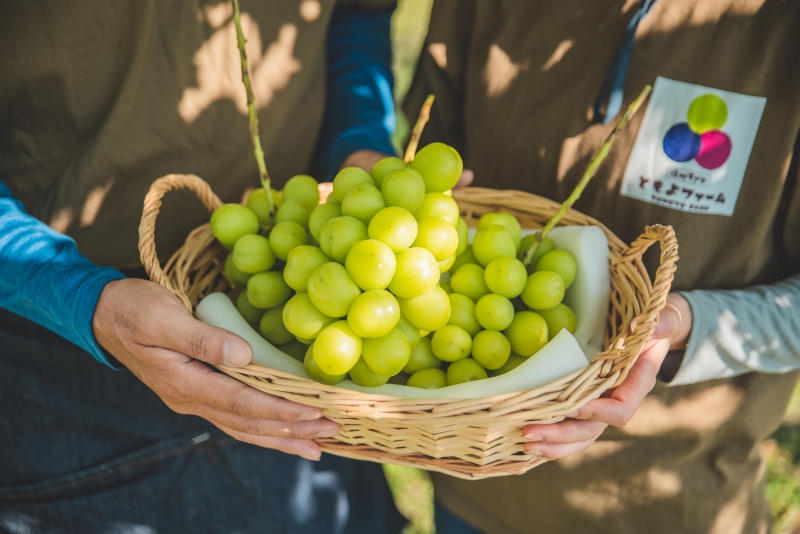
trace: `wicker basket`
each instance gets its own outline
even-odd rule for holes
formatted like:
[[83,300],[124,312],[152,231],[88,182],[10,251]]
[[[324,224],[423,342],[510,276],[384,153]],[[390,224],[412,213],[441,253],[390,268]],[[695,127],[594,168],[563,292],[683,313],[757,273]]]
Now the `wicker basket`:
[[[323,408],[325,416],[341,425],[341,434],[334,438],[318,440],[323,452],[363,460],[419,467],[466,479],[476,479],[513,474],[521,474],[547,460],[524,452],[523,426],[534,423],[561,422],[563,416],[621,383],[653,330],[668,293],[678,260],[676,239],[672,227],[650,226],[628,247],[599,222],[571,209],[560,225],[596,225],[605,231],[609,244],[611,292],[605,350],[586,368],[538,389],[467,400],[402,398],[368,394],[325,385],[253,363],[243,368],[218,368],[223,372],[262,391],[310,406]],[[211,212],[222,203],[203,180],[193,175],[168,175],[154,182],[144,202],[139,244],[142,262],[151,279],[173,292],[191,313],[201,298],[215,291],[231,290],[221,270],[227,252],[214,239],[207,223],[191,232],[183,245],[161,269],[154,245],[155,221],[161,206],[161,199],[168,191],[184,188],[194,191]],[[472,225],[484,213],[501,210],[514,214],[525,228],[539,228],[551,218],[560,204],[525,192],[473,188],[454,192],[465,220]],[[660,264],[652,284],[641,260],[643,253],[657,241],[661,247]]]

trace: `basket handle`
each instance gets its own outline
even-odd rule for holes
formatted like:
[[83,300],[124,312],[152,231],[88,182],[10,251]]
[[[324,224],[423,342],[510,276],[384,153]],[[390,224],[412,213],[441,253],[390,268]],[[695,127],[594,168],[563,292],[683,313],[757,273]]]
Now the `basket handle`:
[[157,256],[155,242],[155,223],[162,204],[162,199],[167,192],[180,189],[188,189],[194,192],[206,207],[210,213],[223,204],[221,200],[211,189],[208,183],[195,175],[171,174],[157,179],[151,186],[145,198],[142,216],[139,228],[139,241],[140,259],[150,279],[166,288],[181,299],[187,309],[192,310],[185,295],[175,289],[163,270]]
[[[614,264],[626,263],[640,260],[652,244],[659,243],[661,248],[660,263],[656,271],[649,298],[635,326],[625,340],[626,345],[643,346],[654,330],[660,313],[665,306],[676,269],[676,263],[679,259],[677,239],[674,230],[671,226],[654,225],[646,227],[643,233],[631,244],[629,249]],[[625,365],[615,386],[622,382],[635,361],[635,359]],[[614,365],[612,371],[619,369]]]

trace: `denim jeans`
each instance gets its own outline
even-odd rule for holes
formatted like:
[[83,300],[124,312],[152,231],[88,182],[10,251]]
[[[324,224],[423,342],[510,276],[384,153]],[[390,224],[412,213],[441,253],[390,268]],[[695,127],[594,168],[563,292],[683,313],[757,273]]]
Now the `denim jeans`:
[[71,343],[20,317],[0,308],[0,532],[21,533],[142,534],[185,533],[365,533],[398,532],[406,522],[396,511],[380,465],[324,455],[319,463],[235,441],[201,418],[176,414],[130,372],[110,370]]
[[483,534],[483,532],[470,525],[447,509],[437,501],[435,503],[435,518],[436,534]]

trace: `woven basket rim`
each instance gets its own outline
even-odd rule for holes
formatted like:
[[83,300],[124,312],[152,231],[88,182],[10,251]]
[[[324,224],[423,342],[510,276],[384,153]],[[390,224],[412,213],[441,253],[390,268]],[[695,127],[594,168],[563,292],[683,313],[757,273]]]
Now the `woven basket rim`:
[[[656,225],[646,227],[643,234],[628,246],[599,221],[570,209],[558,226],[595,225],[604,231],[608,239],[612,287],[604,349],[587,367],[538,388],[471,399],[401,397],[373,394],[326,385],[305,378],[276,370],[254,362],[242,368],[218,367],[221,371],[260,390],[311,406],[323,407],[325,414],[343,427],[342,434],[335,439],[317,440],[326,452],[363,460],[398,463],[431,469],[462,478],[474,479],[524,472],[546,460],[520,453],[521,434],[516,428],[525,423],[554,422],[624,380],[654,328],[670,287],[678,258],[676,237],[671,227]],[[185,187],[195,192],[210,212],[223,203],[204,181],[193,175],[168,175],[155,181],[145,200],[140,230],[140,251],[143,265],[153,281],[169,289],[193,315],[195,305],[205,294],[224,289],[228,282],[220,282],[222,248],[214,240],[207,222],[191,232],[183,246],[161,268],[154,245],[155,222],[165,193]],[[525,227],[540,227],[561,205],[522,191],[500,191],[483,188],[470,188],[453,192],[463,214],[470,219],[499,207],[533,224]],[[660,263],[652,284],[640,257],[653,243],[661,243]],[[449,445],[435,429],[453,427],[472,440],[472,449],[458,442]]]

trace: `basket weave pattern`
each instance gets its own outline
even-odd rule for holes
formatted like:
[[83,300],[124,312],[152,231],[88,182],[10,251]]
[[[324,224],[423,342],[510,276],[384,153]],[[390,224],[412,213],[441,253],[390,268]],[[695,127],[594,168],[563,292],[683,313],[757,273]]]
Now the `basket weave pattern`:
[[[325,416],[341,425],[338,437],[318,440],[324,452],[357,459],[412,466],[438,471],[461,478],[474,479],[522,473],[548,460],[524,452],[523,426],[559,422],[572,411],[622,382],[654,329],[660,310],[664,307],[678,259],[676,238],[671,227],[649,226],[629,247],[597,221],[571,209],[559,225],[596,225],[605,231],[609,244],[611,293],[604,351],[586,368],[540,388],[475,399],[413,399],[363,393],[330,386],[252,363],[242,368],[218,367],[223,372],[262,391],[323,410]],[[210,212],[223,203],[205,182],[194,175],[168,175],[154,182],[145,200],[139,242],[142,262],[151,279],[173,292],[190,312],[209,293],[232,289],[221,272],[227,251],[216,242],[207,223],[191,232],[183,245],[161,269],[154,244],[155,222],[165,193],[185,187],[195,192]],[[472,188],[453,192],[464,218],[471,226],[485,213],[502,210],[514,214],[524,228],[541,228],[559,208],[559,204],[525,192]],[[661,245],[660,263],[652,284],[641,258],[654,242]]]

